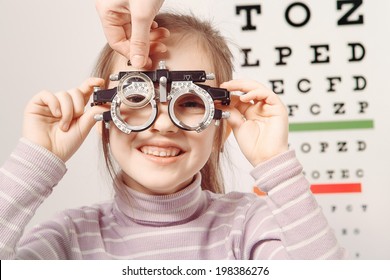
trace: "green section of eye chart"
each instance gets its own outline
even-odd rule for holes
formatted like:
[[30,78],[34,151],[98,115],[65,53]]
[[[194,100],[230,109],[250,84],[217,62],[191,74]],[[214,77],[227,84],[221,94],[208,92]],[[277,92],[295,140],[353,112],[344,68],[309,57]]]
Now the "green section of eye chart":
[[289,123],[289,131],[292,132],[315,131],[338,130],[343,130],[366,129],[374,129],[374,120],[352,120],[350,121],[336,121],[314,122],[305,122]]

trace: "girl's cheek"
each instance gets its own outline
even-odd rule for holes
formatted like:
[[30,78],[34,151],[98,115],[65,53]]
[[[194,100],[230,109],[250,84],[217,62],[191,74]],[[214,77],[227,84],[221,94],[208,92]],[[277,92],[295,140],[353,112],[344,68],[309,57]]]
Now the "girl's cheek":
[[130,134],[126,134],[121,131],[112,123],[110,125],[109,134],[110,142],[111,144],[115,143],[119,144],[120,143],[128,143],[132,141],[136,137],[137,133],[135,132],[131,132]]

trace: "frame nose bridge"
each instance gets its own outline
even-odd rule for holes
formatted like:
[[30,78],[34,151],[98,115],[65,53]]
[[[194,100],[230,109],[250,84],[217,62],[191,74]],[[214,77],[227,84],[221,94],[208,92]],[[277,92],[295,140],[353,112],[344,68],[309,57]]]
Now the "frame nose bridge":
[[161,79],[163,80],[161,84],[161,80],[159,83],[154,83],[154,97],[158,103],[162,103],[166,104],[169,102],[170,98],[171,92],[170,93],[172,87],[171,85],[172,83],[165,80],[163,76]]
[[163,103],[167,102],[167,98],[168,90],[167,92],[168,81],[167,77],[163,76],[159,78],[159,96],[160,102],[164,102]]

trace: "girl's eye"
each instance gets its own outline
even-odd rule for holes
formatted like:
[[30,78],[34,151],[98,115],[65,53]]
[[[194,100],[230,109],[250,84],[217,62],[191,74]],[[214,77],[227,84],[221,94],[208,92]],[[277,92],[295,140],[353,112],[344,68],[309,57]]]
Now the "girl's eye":
[[187,93],[189,94],[185,94],[178,98],[177,103],[178,106],[183,109],[204,109],[205,107],[205,106],[202,99],[200,97],[193,94]]
[[145,97],[146,96],[134,94],[132,96],[131,94],[128,98],[127,96],[127,100],[131,102],[136,104],[141,102],[144,101]]
[[179,122],[189,127],[198,127],[205,115],[206,109],[206,105],[203,100],[199,95],[192,93],[187,93],[182,95],[177,98],[173,108],[175,116]]
[[185,101],[187,102],[183,102],[179,105],[182,107],[189,108],[204,108],[204,104],[202,103],[201,103],[194,101]]

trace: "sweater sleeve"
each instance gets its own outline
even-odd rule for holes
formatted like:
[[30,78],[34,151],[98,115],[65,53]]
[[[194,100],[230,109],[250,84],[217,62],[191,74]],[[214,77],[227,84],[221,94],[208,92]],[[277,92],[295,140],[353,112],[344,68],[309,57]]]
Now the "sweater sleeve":
[[[253,242],[254,246],[251,251],[252,257],[265,258],[318,259],[341,259],[345,257],[345,251],[339,245],[335,235],[310,189],[310,184],[303,174],[301,165],[297,159],[294,151],[290,150],[256,167],[250,174],[255,178],[257,187],[267,194],[266,199],[277,225],[280,230],[279,235],[281,240],[275,239],[271,239],[266,242]],[[252,217],[256,217],[255,213]]]
[[13,152],[0,169],[0,259],[13,259],[17,257],[17,245],[23,233],[25,228],[35,213],[37,209],[42,203],[51,193],[54,187],[62,178],[66,172],[65,164],[53,154],[47,150],[27,140],[22,138]]

